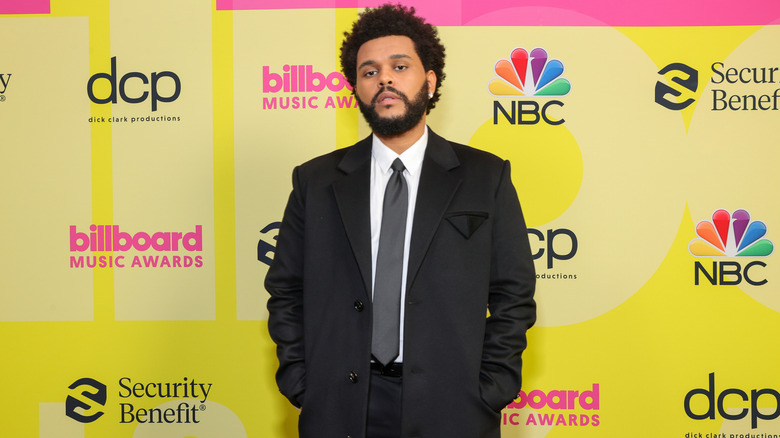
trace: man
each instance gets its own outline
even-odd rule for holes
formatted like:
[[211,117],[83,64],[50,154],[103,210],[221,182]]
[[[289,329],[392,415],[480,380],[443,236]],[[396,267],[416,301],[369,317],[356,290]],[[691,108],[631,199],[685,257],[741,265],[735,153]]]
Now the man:
[[509,163],[485,152],[444,140],[426,127],[426,115],[438,99],[443,76],[444,49],[434,28],[405,7],[388,5],[363,12],[342,45],[341,63],[374,135],[354,145],[311,160],[294,170],[292,191],[281,226],[273,264],[267,274],[269,333],[278,346],[279,369],[276,377],[281,392],[300,410],[299,436],[321,438],[448,437],[499,437],[500,410],[515,398],[521,387],[521,354],[526,345],[526,332],[535,321],[534,287],[535,277],[525,225],[517,196],[511,182]]

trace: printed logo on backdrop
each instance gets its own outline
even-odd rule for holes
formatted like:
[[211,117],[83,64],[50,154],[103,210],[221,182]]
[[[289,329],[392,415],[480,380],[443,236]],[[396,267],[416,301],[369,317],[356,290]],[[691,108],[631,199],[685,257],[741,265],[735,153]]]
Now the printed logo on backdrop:
[[576,255],[578,248],[578,240],[576,235],[571,229],[548,229],[544,234],[541,230],[529,228],[528,231],[530,241],[534,260],[545,258],[547,272],[536,272],[537,279],[544,280],[576,280],[578,274],[560,270],[560,262],[570,260]]
[[[264,237],[258,241],[257,250],[257,260],[269,266],[270,266],[273,260],[273,255],[275,251],[276,244],[268,242],[268,237]],[[265,235],[270,232],[279,229],[281,225],[281,222],[272,222],[265,227],[259,232]],[[275,242],[279,236],[275,235],[272,238]]]
[[89,378],[82,378],[71,384],[68,388],[74,391],[65,399],[66,410],[65,415],[81,423],[90,423],[100,418],[105,413],[98,408],[105,406],[107,399],[107,389],[106,385],[96,380]]
[[[715,372],[708,374],[708,388],[702,388],[698,386],[687,393],[684,398],[684,409],[687,416],[695,420],[715,420],[722,417],[725,421],[737,421],[749,417],[751,430],[776,419],[780,416],[780,391],[771,388],[751,389],[727,388],[717,387]],[[746,434],[739,437],[759,437],[759,435]],[[777,436],[762,433],[761,437]],[[695,437],[702,434],[690,434]]]
[[[712,75],[711,82],[717,86],[712,88],[712,111],[777,111],[780,106],[780,71],[780,66],[766,66],[762,67],[737,65],[727,65],[722,62],[716,62],[711,65]],[[753,85],[749,90],[762,90],[758,93],[745,93],[746,85]]]
[[[542,48],[535,48],[529,53],[526,49],[519,47],[512,50],[509,59],[499,59],[494,66],[496,76],[488,82],[488,92],[497,97],[555,97],[568,95],[571,90],[571,82],[566,78],[562,77],[564,70],[564,64],[559,59],[549,59],[547,51]],[[562,118],[553,118],[552,111],[560,115],[560,109],[552,110],[552,106],[563,107],[564,103],[559,100],[550,100],[542,104],[536,100],[514,100],[507,104],[496,100],[493,105],[493,124],[498,124],[500,113],[503,119],[514,125],[533,125],[542,121],[551,125],[560,125],[566,121]]]
[[0,73],[0,102],[5,102],[7,98],[5,93],[6,93],[12,74],[10,73]]
[[655,102],[664,107],[671,110],[679,111],[686,108],[695,102],[695,98],[689,98],[679,103],[676,98],[680,96],[686,91],[691,94],[695,93],[698,88],[698,71],[695,69],[683,63],[671,63],[660,70],[658,74],[663,76],[669,73],[674,73],[670,80],[683,88],[684,92],[659,80],[656,84],[655,89]]
[[345,89],[351,92],[353,90],[343,75],[339,72],[323,73],[315,70],[313,65],[283,65],[280,69],[267,66],[262,66],[262,110],[280,110],[358,108],[357,99],[351,94],[347,96],[335,95]]
[[546,426],[580,426],[597,427],[602,424],[599,416],[600,402],[600,384],[592,384],[590,388],[583,390],[552,390],[547,392],[537,389],[528,392],[520,391],[518,398],[507,406],[502,412],[502,428],[513,427]]
[[[166,232],[151,232],[140,231],[132,233],[121,230],[119,225],[97,225],[91,224],[88,232],[80,231],[77,225],[71,225],[69,231],[69,246],[71,254],[69,268],[203,268],[203,256],[199,254],[203,251],[203,234],[201,225],[196,225],[194,231]],[[91,251],[92,255],[79,255],[77,254]],[[95,252],[108,254],[94,255]]]
[[[191,424],[200,423],[212,387],[212,383],[203,383],[185,377],[179,381],[171,382],[157,382],[135,381],[128,377],[121,377],[113,389],[118,397],[119,402],[116,407],[120,424]],[[90,423],[99,419],[105,413],[101,411],[89,414],[97,406],[108,409],[112,409],[106,405],[108,390],[107,386],[91,378],[82,378],[70,385],[69,389],[88,387],[79,394],[69,395],[66,399],[66,415],[81,423]],[[174,407],[156,407],[169,400],[179,401]]]
[[[545,232],[529,227],[528,232],[532,248],[536,250],[533,254],[533,260],[544,258],[549,272],[537,273],[537,279],[564,280],[578,279],[576,273],[556,271],[556,262],[570,260],[576,255],[578,248],[578,242],[576,234],[568,229],[550,229]],[[270,236],[272,231],[276,231],[280,228],[281,222],[271,222],[259,232],[264,235],[257,243],[257,260],[269,266],[272,263],[276,245],[277,235]]]
[[[698,237],[689,242],[689,253],[695,257],[714,258],[711,271],[702,262],[696,261],[694,265],[694,279],[696,286],[706,281],[713,285],[737,285],[744,281],[753,286],[760,286],[769,282],[761,273],[761,269],[767,266],[763,261],[749,259],[769,257],[774,251],[773,241],[765,238],[767,231],[767,226],[763,221],[751,219],[751,215],[747,210],[739,209],[731,213],[724,209],[718,209],[712,215],[711,220],[700,221],[694,229]],[[728,258],[735,260],[722,260]]]
[[111,117],[90,117],[88,121],[92,123],[104,123],[136,125],[142,124],[177,122],[181,121],[181,116],[157,112],[165,109],[167,105],[177,100],[181,94],[182,86],[181,80],[177,74],[171,71],[164,71],[145,73],[134,71],[127,72],[123,69],[119,69],[117,56],[111,58],[110,73],[102,72],[92,75],[87,82],[87,95],[94,104],[129,104],[139,106],[129,107],[122,105],[117,108]]

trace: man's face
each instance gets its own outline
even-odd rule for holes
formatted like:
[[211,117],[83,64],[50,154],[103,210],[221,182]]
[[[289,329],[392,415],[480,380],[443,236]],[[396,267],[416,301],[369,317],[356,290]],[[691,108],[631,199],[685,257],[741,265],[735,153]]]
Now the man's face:
[[361,111],[374,132],[380,135],[396,135],[407,131],[424,121],[428,100],[428,93],[435,91],[436,77],[433,71],[426,72],[416,52],[413,41],[409,37],[394,35],[379,38],[368,41],[359,48],[357,56],[357,81],[355,89]]

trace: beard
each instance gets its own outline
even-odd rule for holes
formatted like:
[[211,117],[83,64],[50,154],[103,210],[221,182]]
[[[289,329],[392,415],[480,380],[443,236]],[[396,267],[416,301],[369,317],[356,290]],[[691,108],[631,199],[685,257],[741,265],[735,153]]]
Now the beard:
[[[390,86],[386,86],[379,90],[369,104],[365,104],[359,99],[357,99],[360,110],[368,124],[375,134],[382,136],[395,136],[406,132],[415,127],[426,113],[428,104],[428,84],[424,82],[420,90],[416,95],[414,100],[409,100],[406,95]],[[382,117],[376,112],[377,100],[380,94],[386,91],[394,92],[404,103],[406,112],[404,114],[392,117]]]

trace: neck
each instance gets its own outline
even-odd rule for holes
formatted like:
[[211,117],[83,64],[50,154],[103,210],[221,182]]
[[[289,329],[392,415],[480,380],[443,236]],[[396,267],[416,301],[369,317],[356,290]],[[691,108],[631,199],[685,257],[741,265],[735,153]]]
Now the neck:
[[389,136],[385,136],[374,133],[386,146],[399,155],[408,149],[421,138],[425,131],[425,116],[423,116],[418,124],[409,130],[400,134]]

